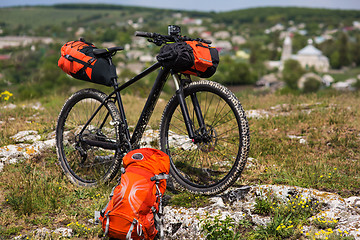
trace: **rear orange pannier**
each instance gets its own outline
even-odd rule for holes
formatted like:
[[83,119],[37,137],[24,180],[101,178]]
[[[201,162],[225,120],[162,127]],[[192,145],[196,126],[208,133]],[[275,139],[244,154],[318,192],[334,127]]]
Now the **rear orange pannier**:
[[111,78],[116,77],[114,70],[106,59],[102,58],[96,58],[92,50],[97,49],[92,43],[87,42],[81,38],[80,40],[72,41],[65,43],[61,48],[61,55],[58,61],[58,66],[66,73],[77,79],[91,82],[108,86],[112,86]]

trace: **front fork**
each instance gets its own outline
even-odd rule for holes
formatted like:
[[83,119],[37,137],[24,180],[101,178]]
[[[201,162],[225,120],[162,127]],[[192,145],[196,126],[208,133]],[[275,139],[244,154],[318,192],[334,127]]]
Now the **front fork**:
[[201,134],[206,132],[206,127],[202,113],[196,94],[194,93],[190,95],[194,110],[200,129],[200,132],[195,133],[195,130],[192,128],[195,126],[192,122],[189,113],[186,103],[183,88],[184,84],[183,80],[180,79],[178,74],[172,74],[176,89],[176,93],[182,113],[189,136],[190,140],[191,138],[194,143],[197,143],[201,141],[201,137],[199,133]]

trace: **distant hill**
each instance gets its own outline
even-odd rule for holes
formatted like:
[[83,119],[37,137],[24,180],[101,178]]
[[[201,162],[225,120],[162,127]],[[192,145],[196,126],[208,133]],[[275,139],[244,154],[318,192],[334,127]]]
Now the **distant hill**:
[[214,23],[230,25],[234,27],[254,24],[266,27],[278,23],[287,23],[291,21],[306,23],[323,23],[327,25],[337,27],[339,23],[346,25],[350,25],[354,20],[360,20],[360,11],[356,10],[339,10],[311,8],[283,7],[274,7],[254,8],[223,12],[207,12],[178,10],[162,9],[142,7],[102,4],[57,4],[59,5],[47,6],[23,7],[0,8],[0,27],[7,26],[32,25],[30,26],[59,25],[79,21],[83,21],[90,24],[94,21],[102,21],[106,22],[117,21],[124,21],[130,18],[143,17],[145,21],[151,22],[171,18],[172,14],[179,13],[192,18],[211,18]]
[[311,23],[319,23],[321,22],[335,25],[341,22],[351,24],[355,19],[360,20],[360,10],[338,10],[328,9],[310,8],[288,7],[266,7],[264,8],[255,8],[238,10],[234,11],[224,12],[218,13],[214,15],[215,21],[224,23],[228,24],[239,23],[266,23],[273,24],[279,22],[287,22],[291,20],[296,22]]
[[59,5],[47,6],[31,6],[0,8],[0,27],[8,26],[15,27],[21,25],[30,25],[33,27],[48,25],[63,25],[61,24],[80,21],[84,21],[90,24],[94,21],[102,21],[106,22],[117,21],[124,21],[135,18],[142,17],[147,21],[158,20],[169,17],[174,13],[184,12],[188,17],[212,17],[213,14],[206,12],[189,11],[151,8],[101,4],[57,4]]

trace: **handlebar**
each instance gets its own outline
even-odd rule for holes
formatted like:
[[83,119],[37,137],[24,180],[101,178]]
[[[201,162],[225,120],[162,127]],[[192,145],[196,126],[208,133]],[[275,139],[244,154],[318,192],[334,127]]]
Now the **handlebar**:
[[152,38],[154,37],[154,33],[147,32],[137,31],[135,32],[135,36],[143,37]]
[[195,38],[195,39],[185,36],[169,35],[160,35],[162,34],[148,32],[136,31],[135,34],[135,36],[148,38],[148,41],[152,42],[157,45],[160,46],[163,44],[170,42],[174,42],[191,41],[197,41],[202,42],[207,44],[211,44],[213,42],[212,41],[199,38]]

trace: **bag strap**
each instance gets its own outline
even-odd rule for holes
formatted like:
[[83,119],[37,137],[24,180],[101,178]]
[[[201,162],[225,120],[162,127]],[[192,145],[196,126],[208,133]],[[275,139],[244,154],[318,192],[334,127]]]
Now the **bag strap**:
[[155,175],[153,177],[152,176],[150,180],[153,181],[157,181],[165,179],[166,181],[169,177],[169,175],[164,173],[159,173],[161,174]]
[[73,57],[70,55],[68,54],[64,56],[67,60],[72,61],[74,61],[83,65],[85,66],[80,70],[84,70],[88,67],[92,68],[91,64],[97,59],[93,57],[94,58],[92,58],[87,62],[81,60]]
[[110,222],[109,217],[109,213],[112,211],[108,211],[105,216],[106,216],[106,223],[104,236],[106,237],[109,231],[109,225],[110,224],[109,220]]
[[130,227],[126,236],[126,240],[132,240],[131,235],[135,227],[136,225],[137,227],[137,235],[142,239],[143,239],[143,235],[142,226],[139,222],[139,221],[134,218],[132,223]]
[[100,214],[103,218],[105,213],[105,212],[114,194],[114,191],[116,187],[115,185],[112,189],[111,193],[109,197],[109,201],[105,207],[100,211]]
[[160,237],[160,239],[164,239],[164,235],[163,222],[159,215],[160,213],[158,215],[156,208],[153,206],[151,209],[152,213],[153,213],[155,225],[157,230],[158,230]]
[[78,40],[86,44],[93,46],[93,44],[94,43],[88,42],[82,37]]
[[206,48],[208,48],[206,49],[212,48],[207,45],[202,44],[204,43],[199,42],[194,46]]

